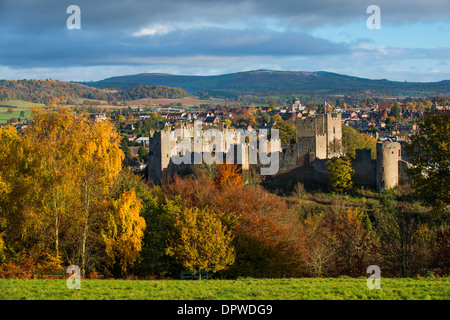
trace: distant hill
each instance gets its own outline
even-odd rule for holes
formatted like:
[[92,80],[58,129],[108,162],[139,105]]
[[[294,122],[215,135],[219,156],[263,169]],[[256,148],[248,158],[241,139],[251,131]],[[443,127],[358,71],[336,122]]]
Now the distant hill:
[[224,97],[242,94],[288,94],[292,93],[319,94],[341,94],[359,92],[370,90],[375,93],[392,95],[397,96],[401,95],[408,96],[437,96],[450,94],[450,80],[435,82],[403,82],[384,80],[374,80],[321,71],[315,72],[257,70],[212,76],[195,76],[175,75],[156,73],[147,73],[113,77],[95,82],[85,82],[84,84],[92,87],[101,88],[128,89],[140,85],[160,85],[181,88],[192,94],[202,93],[211,96],[219,96]]
[[42,103],[46,104],[50,103],[52,99],[57,98],[62,102],[69,104],[73,104],[75,100],[81,98],[85,99],[106,100],[112,101],[116,99],[119,100],[133,100],[147,98],[170,98],[175,99],[189,96],[185,90],[178,88],[172,88],[165,86],[156,86],[138,85],[126,90],[109,90],[101,89],[77,83],[52,80],[0,80],[0,101],[11,100],[21,100],[36,103]]

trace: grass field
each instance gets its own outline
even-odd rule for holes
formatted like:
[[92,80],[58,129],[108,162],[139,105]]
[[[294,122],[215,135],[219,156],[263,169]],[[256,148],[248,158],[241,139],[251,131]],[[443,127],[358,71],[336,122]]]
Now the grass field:
[[27,299],[32,300],[38,299],[43,300],[121,300],[125,299],[140,300],[148,299],[153,300],[256,300],[361,300],[377,299],[388,300],[428,300],[432,299],[443,300],[450,299],[450,278],[395,279],[381,278],[381,289],[369,290],[366,285],[366,278],[336,278],[314,279],[310,278],[292,279],[260,279],[244,278],[236,280],[94,280],[81,279],[81,289],[67,289],[66,280],[58,279],[44,280],[32,279],[28,280],[18,279],[0,279],[0,300],[10,299],[15,300]]
[[[6,101],[0,101],[0,123],[7,123],[10,118],[15,117],[16,119],[21,118],[19,114],[23,111],[25,115],[25,118],[22,117],[23,120],[25,120],[31,112],[32,107],[43,107],[45,104],[38,104],[24,101],[20,100],[10,100]],[[13,113],[8,113],[7,110],[12,107]]]

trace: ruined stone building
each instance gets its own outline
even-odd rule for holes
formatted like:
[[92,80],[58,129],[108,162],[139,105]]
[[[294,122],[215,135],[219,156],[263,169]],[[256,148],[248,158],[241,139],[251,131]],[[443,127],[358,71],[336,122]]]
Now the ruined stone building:
[[[223,150],[228,158],[231,154],[231,163],[237,163],[243,170],[247,170],[250,163],[261,167],[260,159],[254,151],[264,148],[259,141],[259,133],[256,129],[251,132],[240,130],[225,129],[221,124],[216,130],[220,131],[226,137],[231,134],[232,138],[215,140],[213,144],[205,142],[209,139],[201,139],[199,135],[209,133],[199,128],[195,129],[191,126],[186,126],[173,131],[169,126],[160,131],[150,133],[148,170],[149,176],[154,182],[158,183],[167,175],[180,174],[192,172],[193,166],[211,158],[217,151]],[[295,119],[296,139],[295,144],[283,146],[278,143],[264,145],[265,150],[270,153],[277,152],[279,160],[277,174],[287,174],[291,171],[303,166],[309,166],[318,176],[326,174],[326,162],[333,158],[343,156],[342,139],[342,129],[341,112],[314,115]],[[355,173],[354,179],[356,184],[376,187],[379,191],[390,188],[408,180],[405,171],[407,164],[402,158],[401,146],[399,142],[385,139],[377,141],[377,159],[371,159],[371,153],[369,149],[357,150],[356,157],[352,162]],[[181,164],[180,157],[184,160]]]
[[296,118],[296,146],[299,159],[300,158],[306,158],[311,162],[316,159],[329,159],[341,156],[342,130],[341,113],[327,113],[301,118]]

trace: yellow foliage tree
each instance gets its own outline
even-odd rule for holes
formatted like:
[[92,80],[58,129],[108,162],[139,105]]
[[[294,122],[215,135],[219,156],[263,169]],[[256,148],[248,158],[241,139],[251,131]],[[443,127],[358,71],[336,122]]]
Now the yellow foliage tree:
[[201,210],[195,207],[184,208],[180,211],[176,210],[178,214],[175,218],[174,230],[174,234],[166,251],[168,255],[173,256],[187,269],[191,271],[199,271],[216,272],[225,269],[234,263],[235,258],[234,249],[231,244],[233,237],[222,224],[219,218],[214,214],[206,210]]
[[353,187],[353,180],[352,180],[354,172],[350,159],[337,158],[333,161],[331,160],[327,161],[327,171],[329,180],[329,184],[332,190],[336,192],[343,193],[350,191]]
[[146,226],[144,218],[140,216],[140,212],[142,205],[140,201],[136,196],[135,190],[124,192],[118,200],[112,200],[111,210],[110,211],[107,226],[103,232],[102,236],[106,246],[106,254],[110,260],[109,264],[112,265],[117,262],[120,264],[122,275],[126,273],[128,265],[132,264],[139,256],[141,249],[141,245],[144,234],[144,230]]
[[10,125],[0,129],[0,232],[3,234],[5,245],[22,241],[26,241],[33,236],[40,234],[42,224],[36,215],[32,216],[33,211],[31,207],[36,201],[36,195],[39,191],[38,185],[34,175],[36,168],[35,160],[38,158],[33,154],[31,147],[23,137],[19,136],[17,130]]
[[[93,230],[98,230],[105,213],[100,210],[101,204],[108,195],[110,189],[122,167],[123,152],[119,149],[119,137],[110,121],[97,122],[91,121],[84,115],[73,115],[68,108],[59,108],[55,114],[34,109],[33,122],[24,134],[25,139],[33,146],[33,153],[38,162],[35,175],[40,182],[40,195],[41,207],[33,209],[32,213],[41,217],[45,224],[52,230],[57,257],[59,253],[59,231],[61,223],[65,222],[67,228],[79,241],[80,249],[76,250],[81,261],[81,269],[83,276],[90,261],[96,260],[90,257],[94,242],[99,241],[98,236]],[[49,232],[45,232],[41,238],[49,237]]]
[[99,205],[107,195],[122,167],[123,152],[119,149],[120,138],[109,121],[86,123],[85,132],[81,139],[80,159],[75,168],[73,174],[77,177],[78,185],[80,192],[80,199],[82,222],[83,228],[81,238],[81,273],[85,274],[88,262],[89,249],[88,238],[91,225],[97,221],[97,216],[103,214],[97,210]]
[[56,113],[44,112],[38,109],[33,110],[33,124],[25,132],[24,137],[33,149],[33,156],[38,159],[39,169],[35,171],[35,176],[40,182],[39,198],[41,202],[39,210],[33,210],[39,213],[40,218],[49,230],[53,230],[52,238],[54,242],[55,256],[60,256],[60,231],[64,224],[69,224],[68,220],[74,218],[74,208],[77,204],[76,181],[73,177],[73,165],[78,162],[82,138],[86,129],[83,123],[74,117],[67,108],[59,108]]

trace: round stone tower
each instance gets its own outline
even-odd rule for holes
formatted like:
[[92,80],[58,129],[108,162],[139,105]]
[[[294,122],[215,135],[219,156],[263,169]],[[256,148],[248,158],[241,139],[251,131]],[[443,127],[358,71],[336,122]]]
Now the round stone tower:
[[383,141],[378,140],[376,148],[377,149],[376,170],[376,177],[377,189],[381,191],[387,189],[395,187],[399,181],[399,173],[398,161],[401,160],[401,147],[400,143],[389,140]]

